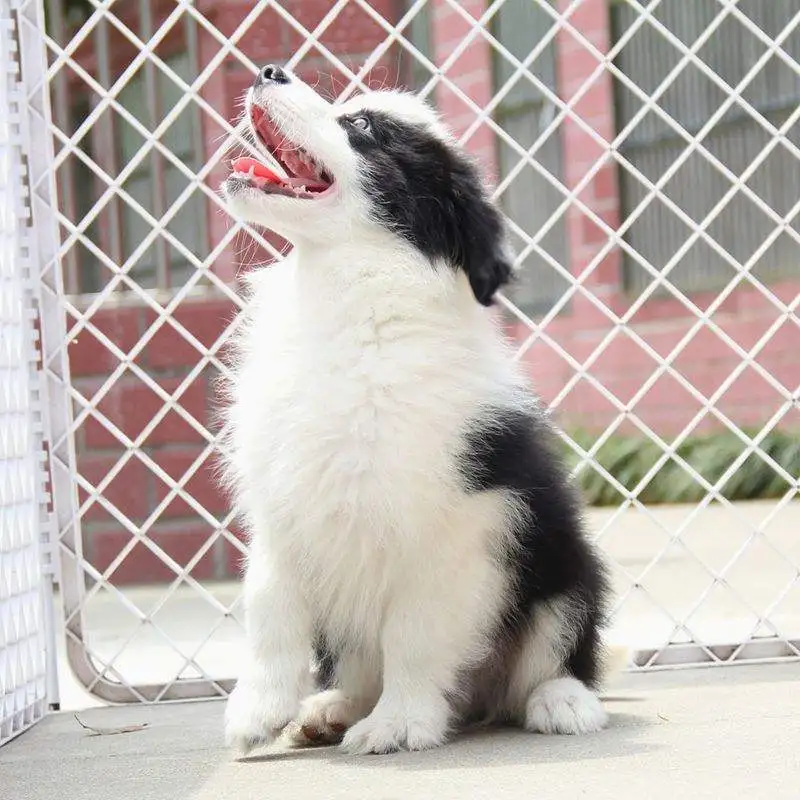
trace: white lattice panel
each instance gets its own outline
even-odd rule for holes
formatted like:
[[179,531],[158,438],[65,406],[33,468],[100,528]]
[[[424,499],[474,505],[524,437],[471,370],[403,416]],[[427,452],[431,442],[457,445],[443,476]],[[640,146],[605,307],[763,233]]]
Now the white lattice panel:
[[[216,189],[228,152],[240,143],[231,122],[237,110],[220,76],[239,74],[244,88],[271,51],[291,69],[320,73],[321,88],[339,97],[373,88],[382,71],[410,62],[418,89],[445,104],[465,146],[499,156],[495,195],[508,213],[521,267],[537,271],[529,286],[548,302],[532,311],[518,294],[502,300],[519,339],[519,359],[556,354],[566,377],[548,400],[558,415],[580,394],[600,397],[610,417],[589,447],[570,441],[583,469],[599,472],[620,495],[618,506],[592,516],[598,540],[611,557],[619,594],[616,613],[641,667],[678,663],[724,663],[746,658],[797,658],[800,654],[791,606],[797,601],[800,552],[786,521],[796,514],[798,482],[763,445],[777,425],[797,424],[798,376],[774,375],[760,357],[788,329],[800,333],[797,293],[776,290],[770,280],[798,273],[784,255],[799,252],[798,196],[791,179],[800,155],[800,103],[792,100],[800,74],[800,4],[794,0],[653,0],[603,4],[597,0],[467,0],[413,0],[409,2],[262,0],[251,5],[178,2],[50,2],[47,32],[36,1],[22,2],[21,40],[49,57],[26,77],[37,153],[31,166],[34,210],[61,227],[60,241],[45,232],[40,248],[45,363],[50,387],[54,492],[62,561],[68,650],[74,667],[89,689],[111,700],[140,701],[226,693],[235,659],[229,645],[238,634],[238,592],[208,580],[206,565],[242,553],[230,510],[208,508],[199,488],[220,438],[191,396],[226,371],[220,355],[231,331],[212,332],[186,321],[195,301],[223,300],[231,310],[241,305],[234,276],[219,269],[233,248],[242,263],[256,246],[275,254],[274,244],[256,231],[226,222]],[[636,485],[627,486],[598,462],[600,448],[627,425],[661,455]],[[707,422],[733,435],[740,447],[722,476],[710,480],[682,456],[681,446]],[[724,496],[725,483],[752,457],[762,460],[787,486],[781,497],[746,509]],[[642,497],[651,478],[669,461],[702,490],[702,501],[678,510],[652,508]],[[683,373],[682,358],[699,340],[721,345],[736,364],[711,388]],[[667,382],[686,394],[695,409],[676,431],[664,431],[643,412],[645,400]],[[770,391],[770,412],[754,432],[724,402],[747,372]],[[625,396],[600,366],[621,340],[652,365],[648,374]],[[752,341],[742,342],[726,325],[727,308],[745,290],[773,316]],[[666,296],[689,321],[679,337],[658,346],[640,317],[651,302]],[[581,350],[560,333],[563,318],[576,308],[603,326],[602,334]],[[610,258],[622,261],[635,291],[618,302],[607,299],[601,276]],[[88,338],[107,367],[90,380],[70,374],[69,356]],[[166,377],[153,366],[152,352],[164,343],[189,355],[186,370]],[[129,589],[119,576],[138,559],[162,577],[157,590]],[[609,174],[619,177],[627,198],[612,216],[592,193]],[[202,543],[183,553],[167,535],[177,506]],[[167,425],[177,439],[196,443],[178,468],[160,450]],[[617,127],[587,111],[599,89],[617,100]],[[577,226],[595,231],[591,251],[571,256],[563,238]],[[119,400],[123,385],[147,399],[146,419],[134,427],[137,406]],[[105,525],[120,540],[109,556],[101,554],[95,534]],[[202,207],[213,239],[204,246],[189,220]],[[585,23],[599,11],[616,19],[599,37]],[[738,123],[756,145],[739,148],[725,130]],[[150,480],[144,511],[125,491]],[[731,538],[707,541],[710,512]],[[714,281],[710,299],[698,300],[696,274]],[[424,35],[446,20],[453,36],[432,42]],[[564,71],[578,62],[585,67],[581,81],[565,84]],[[582,141],[581,159],[562,157],[568,140]],[[356,30],[367,31],[349,51],[341,43]],[[686,561],[681,579],[667,569],[678,556]],[[751,592],[765,568],[776,582]],[[132,308],[141,310],[130,330],[120,322]],[[91,437],[104,443],[101,456],[86,452]],[[684,112],[691,97],[700,117]],[[511,7],[527,15],[514,23]]]
[[42,535],[46,516],[41,428],[33,302],[35,283],[30,270],[29,231],[30,212],[26,194],[23,157],[23,119],[24,97],[19,90],[17,49],[14,34],[14,23],[8,3],[3,2],[0,9],[0,744],[27,728],[46,713],[48,697],[48,671],[47,605],[51,600],[43,574]]

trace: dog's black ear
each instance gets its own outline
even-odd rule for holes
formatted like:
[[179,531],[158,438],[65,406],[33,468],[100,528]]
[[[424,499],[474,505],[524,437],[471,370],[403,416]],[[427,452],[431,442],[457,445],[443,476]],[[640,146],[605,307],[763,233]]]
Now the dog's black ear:
[[451,249],[455,267],[464,270],[477,301],[486,306],[491,305],[495,293],[512,279],[512,266],[505,245],[505,231],[502,217],[498,209],[487,197],[478,173],[472,164],[463,161],[453,172],[453,224],[450,234],[453,238]]
[[341,120],[352,146],[364,163],[363,186],[373,205],[375,219],[409,241],[432,260],[444,260],[454,269],[463,270],[479,303],[489,306],[496,291],[511,280],[512,271],[509,257],[505,249],[505,234],[502,216],[487,194],[477,166],[461,150],[423,126],[396,119],[384,112],[370,111],[371,133],[367,135],[347,123],[346,117]]
[[512,267],[504,257],[495,258],[481,264],[475,264],[467,268],[467,273],[472,290],[478,302],[485,306],[491,305],[496,292],[510,281],[512,274]]

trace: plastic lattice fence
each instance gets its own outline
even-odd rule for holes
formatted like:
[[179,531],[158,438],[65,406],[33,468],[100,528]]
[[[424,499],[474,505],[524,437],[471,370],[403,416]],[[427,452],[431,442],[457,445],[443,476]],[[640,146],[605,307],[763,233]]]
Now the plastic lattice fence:
[[31,213],[27,191],[25,98],[19,82],[19,54],[15,14],[7,2],[0,3],[0,745],[43,717],[49,703],[58,700],[53,694],[52,645],[52,591],[46,559],[47,505],[42,438],[43,423],[35,323],[36,273],[32,270]]

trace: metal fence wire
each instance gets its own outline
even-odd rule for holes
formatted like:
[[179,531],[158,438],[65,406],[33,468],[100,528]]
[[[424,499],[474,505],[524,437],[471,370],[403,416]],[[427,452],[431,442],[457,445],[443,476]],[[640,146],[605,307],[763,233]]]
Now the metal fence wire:
[[[213,486],[213,465],[219,434],[211,422],[211,385],[225,370],[223,351],[239,307],[238,276],[253,264],[280,257],[282,242],[228,219],[216,192],[235,138],[238,101],[262,63],[280,61],[335,99],[399,83],[427,95],[481,164],[507,217],[521,277],[503,304],[504,319],[535,384],[562,426],[579,474],[594,470],[616,491],[616,504],[590,513],[591,530],[610,558],[618,591],[614,622],[635,649],[635,668],[799,657],[800,549],[796,533],[798,480],[765,445],[774,429],[797,430],[800,169],[800,0],[556,0],[330,0],[262,0],[257,3],[150,0],[15,0],[20,35],[34,57],[22,72],[31,103],[46,95],[30,167],[37,231],[45,239],[38,265],[43,294],[44,369],[51,399],[50,450],[68,653],[75,672],[91,691],[111,701],[152,701],[224,694],[230,687],[240,622],[235,576],[244,547],[232,512]],[[627,435],[656,449],[649,471],[631,483],[599,457],[605,445]],[[741,504],[728,499],[725,484],[750,459],[771,469],[780,488],[761,503]],[[683,454],[688,438],[717,430],[736,444],[723,473],[711,477]],[[690,505],[665,508],[646,503],[648,484],[667,464],[700,493]]]

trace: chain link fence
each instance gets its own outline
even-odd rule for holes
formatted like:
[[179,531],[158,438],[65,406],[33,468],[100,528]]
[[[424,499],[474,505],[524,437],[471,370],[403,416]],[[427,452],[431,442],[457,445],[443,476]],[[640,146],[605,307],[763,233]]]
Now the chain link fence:
[[[226,374],[223,354],[239,306],[238,277],[254,265],[279,257],[284,243],[227,218],[216,192],[232,150],[240,147],[234,127],[243,93],[261,64],[280,61],[335,99],[385,86],[408,85],[429,98],[483,166],[507,217],[518,255],[520,282],[503,302],[504,320],[534,383],[560,423],[579,478],[593,472],[613,490],[614,506],[589,511],[590,528],[609,556],[618,593],[614,623],[641,667],[800,657],[798,474],[767,445],[775,430],[798,431],[800,265],[798,261],[800,0],[663,0],[612,2],[601,0],[436,0],[201,2],[154,0],[29,0],[20,4],[20,32],[47,60],[25,76],[30,95],[50,93],[31,170],[39,231],[59,231],[42,252],[44,367],[50,390],[51,458],[68,652],[74,671],[90,691],[112,701],[149,701],[226,694],[234,674],[240,622],[236,576],[244,548],[234,516],[214,484],[213,382]],[[686,455],[687,441],[720,431],[735,442],[728,462],[713,476]],[[754,462],[776,477],[769,499],[745,504],[729,498],[729,481]],[[701,497],[688,505],[662,507],[647,501],[648,488],[668,465]],[[656,456],[635,480],[602,456],[615,439],[655,448]]]

